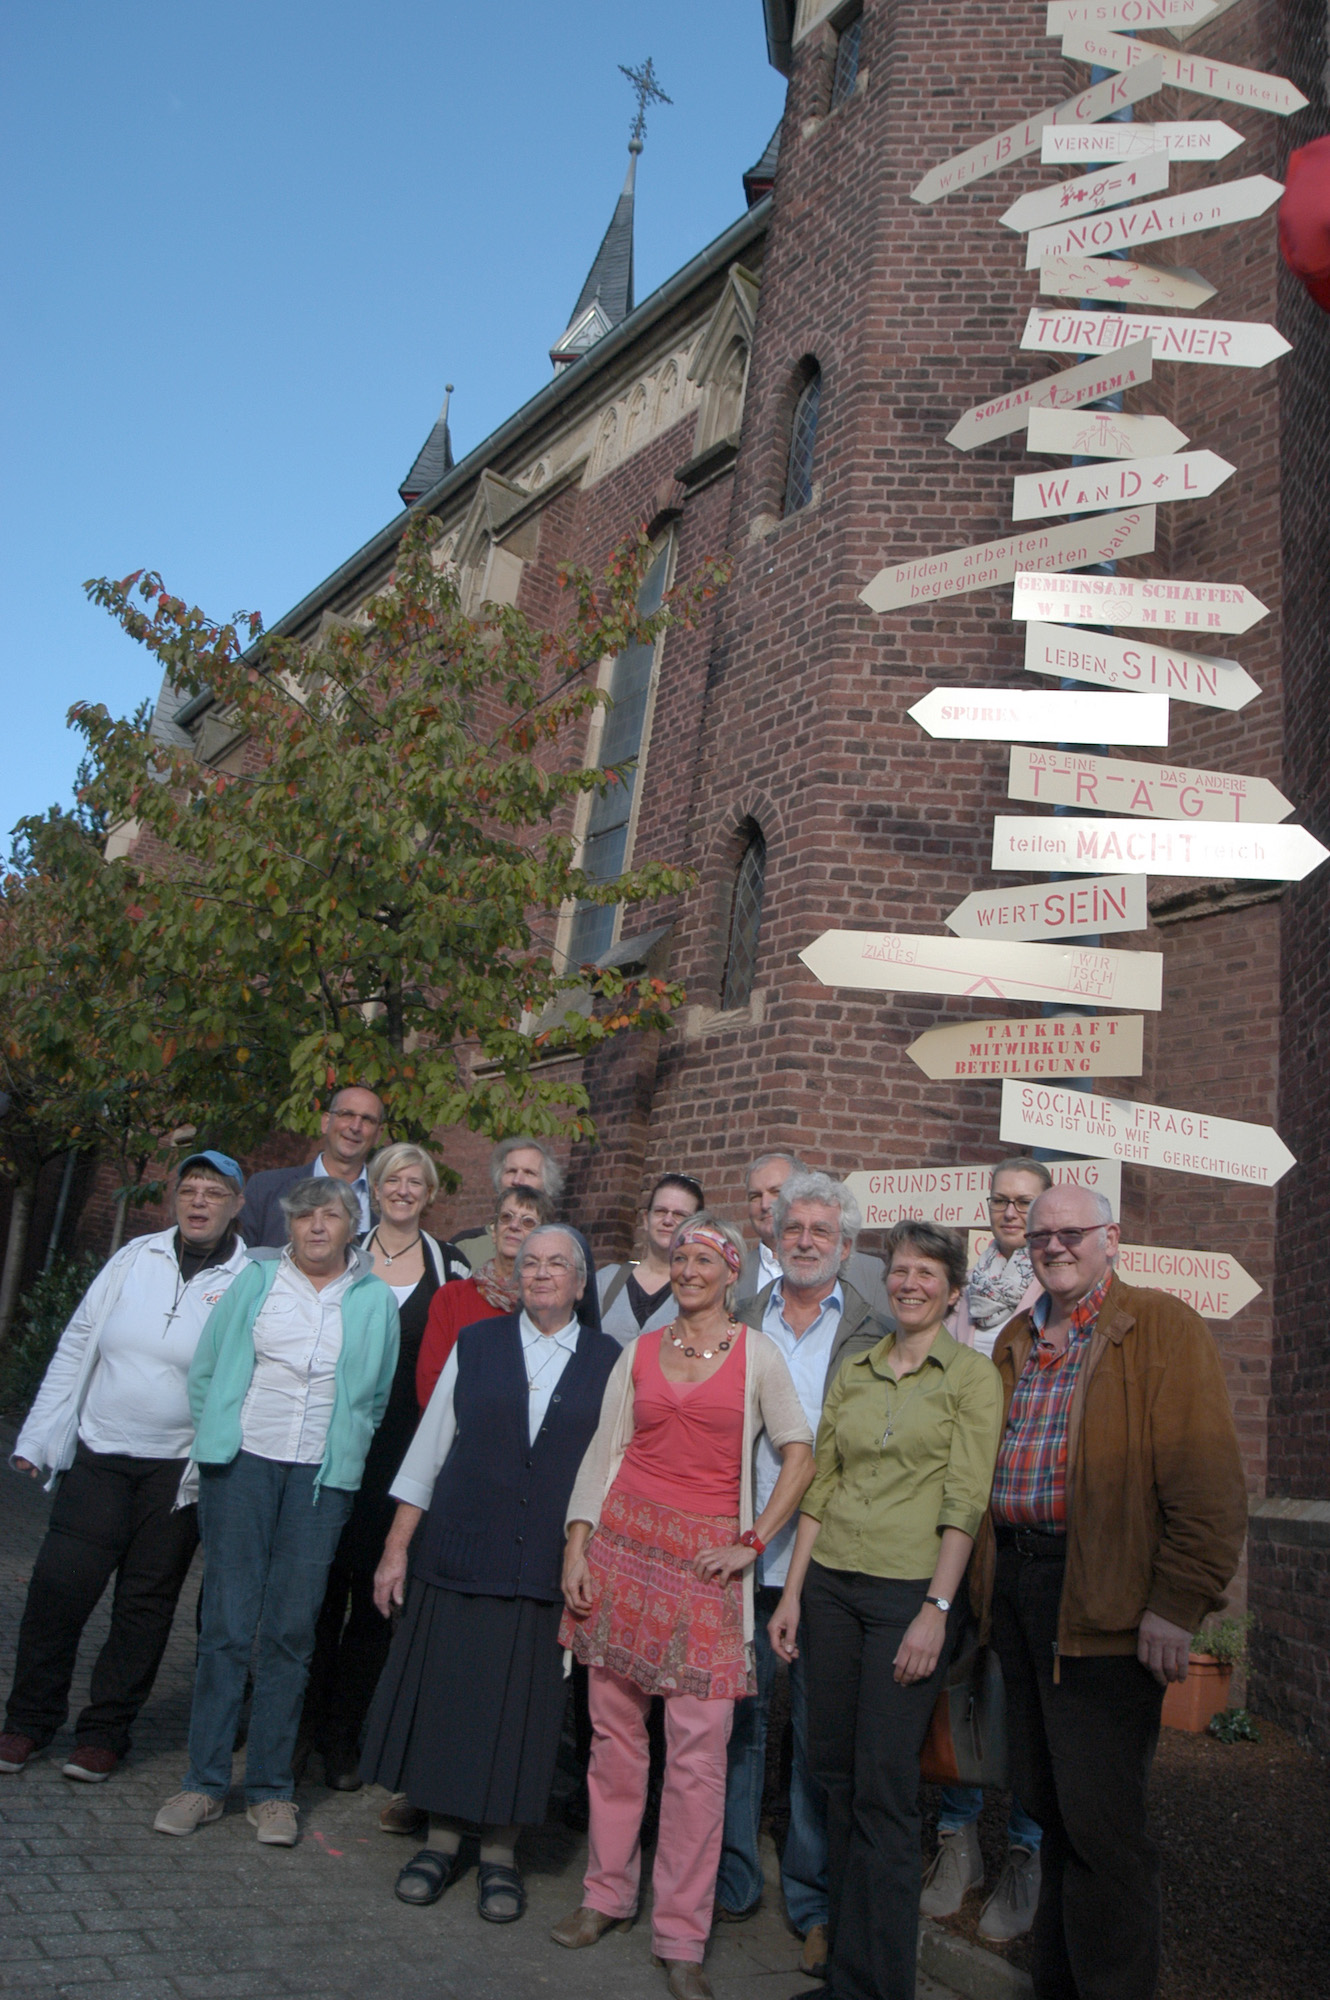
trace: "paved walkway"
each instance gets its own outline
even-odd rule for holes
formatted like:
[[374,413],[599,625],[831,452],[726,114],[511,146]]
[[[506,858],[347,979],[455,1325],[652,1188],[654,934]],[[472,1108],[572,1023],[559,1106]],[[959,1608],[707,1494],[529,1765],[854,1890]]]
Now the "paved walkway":
[[[565,1995],[581,2000],[664,2000],[665,1976],[651,1965],[646,1923],[574,1956],[549,1942],[549,1926],[578,1902],[586,1843],[554,1823],[524,1839],[520,1853],[531,1901],[525,1921],[504,1928],[485,1924],[475,1912],[475,1874],[462,1879],[432,1910],[413,1910],[395,1901],[391,1885],[412,1844],[376,1830],[381,1790],[342,1795],[310,1782],[300,1789],[302,1839],[294,1851],[258,1847],[236,1790],[224,1820],[184,1840],[151,1831],[155,1809],[180,1786],[192,1669],[195,1584],[191,1577],[154,1695],[139,1720],[132,1755],[105,1786],[79,1785],[60,1776],[68,1730],[20,1777],[0,1776],[0,1990],[37,1996],[76,1995],[89,2000],[240,2000],[241,1996],[299,1995],[299,2000],[522,2000]],[[786,2000],[809,1984],[798,1970],[798,1947],[778,1915],[778,1896],[771,1893],[757,1919],[719,1933],[706,1963],[718,2000]],[[7,1691],[27,1578],[45,1524],[47,1502],[39,1487],[0,1464],[0,1689]],[[73,1693],[74,1713],[86,1698],[87,1669],[105,1629],[104,1609],[89,1626]],[[943,1989],[920,1977],[919,2000],[949,2000]]]

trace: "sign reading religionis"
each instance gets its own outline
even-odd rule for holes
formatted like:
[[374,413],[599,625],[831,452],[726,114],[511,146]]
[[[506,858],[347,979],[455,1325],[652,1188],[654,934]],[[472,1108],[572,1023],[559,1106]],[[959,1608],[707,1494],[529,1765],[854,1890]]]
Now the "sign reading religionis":
[[1256,776],[1106,758],[1078,751],[1015,746],[1011,753],[1008,788],[1009,797],[1094,810],[1158,818],[1273,823],[1283,820],[1295,808],[1270,781]]
[[1008,1079],[1002,1082],[1001,1138],[1021,1144],[1071,1148],[1116,1160],[1272,1187],[1296,1161],[1273,1128],[1203,1113],[1109,1097],[1058,1085]]
[[[864,1170],[846,1175],[846,1182],[861,1207],[866,1229],[884,1228],[909,1217],[965,1228],[983,1226],[989,1221],[988,1198],[994,1163],[946,1167]],[[1055,1185],[1083,1186],[1106,1196],[1116,1215],[1120,1211],[1121,1167],[1116,1161],[1096,1158],[1051,1160],[1046,1163]]]
[[1143,1016],[1067,1015],[1032,1020],[1018,1019],[976,1021],[929,1030],[912,1042],[905,1053],[933,1080],[1017,1077],[1071,1077],[1096,1074],[1126,1077],[1140,1075],[1143,1067]]
[[1107,634],[1033,622],[1027,625],[1025,671],[1137,691],[1156,691],[1195,704],[1227,710],[1239,710],[1261,693],[1258,682],[1236,661],[1178,652],[1152,641],[1134,641]]
[[945,918],[949,929],[958,936],[1002,938],[1015,941],[1126,932],[1149,928],[1145,876],[1116,875],[1070,881],[1039,883],[1025,888],[973,892]]
[[[1202,1317],[1227,1321],[1260,1294],[1261,1288],[1236,1258],[1222,1252],[1120,1244],[1113,1264],[1117,1275],[1126,1285],[1162,1290],[1183,1300]],[[972,1229],[969,1236],[971,1267],[994,1240],[989,1229]]]
[[798,956],[822,984],[877,991],[946,994],[1004,1000],[1075,1000],[1158,1010],[1162,1003],[1162,953],[1094,948],[1075,944],[1013,943],[926,934],[837,930],[825,932]]
[[995,870],[1056,870],[1096,874],[1109,870],[1165,875],[1248,880],[1300,880],[1330,857],[1330,851],[1302,826],[1268,825],[1228,825],[1206,822],[1187,825],[1167,820],[1149,821],[1128,818],[1020,817],[999,815],[994,822],[992,865]]

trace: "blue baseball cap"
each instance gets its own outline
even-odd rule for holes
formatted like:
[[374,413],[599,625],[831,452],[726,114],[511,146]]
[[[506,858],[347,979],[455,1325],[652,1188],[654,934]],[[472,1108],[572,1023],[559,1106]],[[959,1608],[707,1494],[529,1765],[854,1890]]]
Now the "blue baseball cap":
[[238,1163],[231,1157],[217,1150],[207,1149],[192,1153],[181,1162],[178,1171],[178,1178],[182,1179],[192,1165],[202,1163],[207,1165],[223,1177],[235,1184],[237,1192],[244,1192],[245,1177]]

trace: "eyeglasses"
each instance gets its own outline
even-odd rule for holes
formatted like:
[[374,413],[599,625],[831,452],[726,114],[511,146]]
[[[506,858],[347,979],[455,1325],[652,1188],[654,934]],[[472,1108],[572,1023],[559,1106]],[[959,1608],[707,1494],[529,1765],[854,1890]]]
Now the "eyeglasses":
[[219,1205],[235,1198],[236,1191],[213,1184],[186,1181],[180,1184],[178,1195],[192,1200],[201,1199],[212,1205]]
[[553,1256],[546,1259],[527,1258],[523,1260],[521,1267],[523,1275],[560,1274],[571,1272],[574,1268],[572,1261],[565,1257]]
[[988,1206],[996,1211],[1014,1210],[1023,1216],[1027,1213],[1032,1204],[1034,1198],[1026,1198],[992,1195],[989,1199]]
[[795,1241],[801,1239],[806,1232],[816,1244],[828,1245],[840,1239],[840,1231],[833,1225],[828,1224],[806,1223],[791,1220],[786,1222],[781,1232],[781,1241]]
[[1026,1245],[1028,1249],[1047,1250],[1056,1240],[1068,1251],[1076,1251],[1085,1237],[1108,1225],[1101,1224],[1083,1228],[1069,1228],[1035,1231],[1027,1234]]

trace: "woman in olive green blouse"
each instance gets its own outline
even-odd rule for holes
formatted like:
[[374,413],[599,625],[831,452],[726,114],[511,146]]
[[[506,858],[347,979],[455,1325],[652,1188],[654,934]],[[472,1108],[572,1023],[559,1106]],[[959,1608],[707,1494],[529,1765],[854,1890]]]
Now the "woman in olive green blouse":
[[920,1751],[961,1622],[959,1597],[975,1536],[987,1509],[1002,1419],[1001,1381],[990,1360],[954,1340],[942,1324],[966,1281],[966,1247],[956,1231],[907,1220],[889,1233],[887,1287],[899,1330],[843,1366],[825,1401],[816,1444],[816,1473],[805,1497],[784,1593],[768,1628],[776,1654],[791,1661],[800,1636],[807,1663],[809,1762],[828,1795],[829,1986],[811,1991],[822,2000],[914,2000],[921,1863],[918,1799]]

